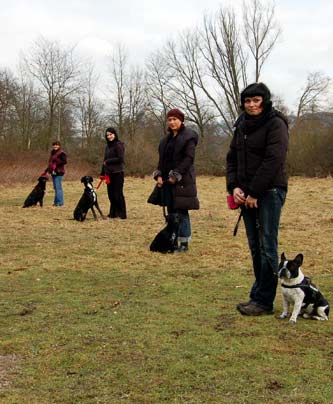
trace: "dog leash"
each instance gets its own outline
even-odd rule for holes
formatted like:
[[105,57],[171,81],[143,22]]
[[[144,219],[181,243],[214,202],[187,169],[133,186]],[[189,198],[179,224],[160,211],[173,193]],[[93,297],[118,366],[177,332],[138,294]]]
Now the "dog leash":
[[165,197],[164,199],[165,194],[164,192],[163,185],[160,189],[161,195],[162,209],[164,218],[167,223],[167,216],[165,202]]
[[105,181],[107,185],[110,184],[111,180],[110,182],[110,177],[108,175],[104,175],[104,177],[103,175],[101,179],[100,177],[100,180],[96,188],[97,191],[100,187],[103,181],[105,180]]
[[104,180],[105,179],[100,179],[100,180],[96,188],[97,191],[99,189],[101,185]]
[[240,208],[240,213],[239,215],[233,231],[233,236],[235,237],[237,234],[240,222],[243,215],[243,208]]

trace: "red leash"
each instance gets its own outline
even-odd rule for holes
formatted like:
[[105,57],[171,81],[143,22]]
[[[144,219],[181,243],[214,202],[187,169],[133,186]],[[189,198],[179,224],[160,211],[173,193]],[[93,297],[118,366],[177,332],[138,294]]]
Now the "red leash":
[[102,180],[101,178],[96,188],[98,190],[99,189],[101,185],[104,180],[104,177]]
[[105,180],[106,184],[110,184],[110,177],[107,175],[103,176],[102,177],[101,175],[100,180],[96,188],[98,190],[100,187],[103,181]]

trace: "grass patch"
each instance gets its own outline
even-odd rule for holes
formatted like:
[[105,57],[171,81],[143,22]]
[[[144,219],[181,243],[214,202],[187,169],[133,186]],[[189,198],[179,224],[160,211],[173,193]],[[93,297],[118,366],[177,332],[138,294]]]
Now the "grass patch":
[[[277,318],[282,310],[282,299],[278,290],[274,316],[255,318],[242,317],[235,309],[235,305],[246,298],[253,278],[243,223],[236,238],[231,237],[238,212],[228,211],[225,202],[225,178],[199,177],[198,184],[201,209],[191,213],[193,236],[189,252],[182,255],[163,255],[149,252],[148,245],[163,225],[161,208],[146,204],[146,200],[154,185],[150,179],[126,178],[125,190],[128,212],[128,220],[94,221],[90,213],[84,223],[72,221],[72,212],[82,192],[81,183],[64,181],[65,204],[63,208],[52,207],[53,193],[49,183],[44,208],[21,209],[22,203],[34,184],[27,184],[2,190],[0,194],[1,229],[0,312],[1,331],[0,352],[0,403],[63,404],[123,403],[144,404],[267,404],[328,404],[332,402],[333,330],[331,322],[319,322],[300,319],[295,327]],[[312,278],[329,300],[333,284],[332,216],[333,208],[332,178],[314,179],[292,178],[286,204],[283,210],[280,234],[280,251],[291,257],[301,252],[305,255],[304,272]],[[106,190],[103,185],[99,192],[99,199],[102,210],[108,212]]]

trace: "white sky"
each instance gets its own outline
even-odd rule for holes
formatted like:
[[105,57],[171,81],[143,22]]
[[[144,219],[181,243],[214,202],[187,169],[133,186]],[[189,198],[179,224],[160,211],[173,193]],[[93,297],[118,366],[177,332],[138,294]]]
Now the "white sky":
[[[49,39],[58,40],[65,45],[77,44],[77,48],[82,55],[91,57],[98,69],[105,63],[114,46],[121,42],[127,47],[132,62],[142,64],[146,55],[165,43],[168,38],[180,31],[200,24],[205,12],[214,12],[222,5],[233,5],[237,10],[242,0],[225,1],[213,0],[58,0],[0,0],[0,68],[11,68],[14,72],[18,63],[21,51],[27,51],[40,34]],[[276,17],[282,29],[282,36],[266,64],[261,78],[271,89],[273,93],[282,96],[288,106],[294,110],[297,98],[309,72],[319,71],[333,78],[333,0],[276,0]],[[251,0],[244,0],[249,4]]]

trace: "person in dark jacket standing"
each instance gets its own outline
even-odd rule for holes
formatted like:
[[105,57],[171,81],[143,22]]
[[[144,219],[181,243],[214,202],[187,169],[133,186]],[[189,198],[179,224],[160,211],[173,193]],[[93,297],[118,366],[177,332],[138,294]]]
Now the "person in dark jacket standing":
[[199,209],[199,201],[197,197],[196,180],[194,167],[195,151],[198,141],[198,136],[196,132],[184,126],[184,114],[178,109],[171,109],[167,114],[168,134],[161,141],[159,145],[159,160],[157,170],[153,173],[154,178],[157,182],[158,187],[163,188],[163,201],[160,202],[167,207],[168,214],[178,215],[179,225],[177,244],[175,246],[175,252],[184,252],[188,250],[188,243],[191,238],[191,225],[188,210]]
[[286,160],[288,144],[288,126],[286,118],[278,111],[272,107],[270,91],[264,83],[255,83],[246,87],[241,94],[241,108],[243,112],[236,121],[234,134],[227,157],[227,189],[242,210],[249,246],[251,252],[255,279],[250,292],[250,301],[237,304],[237,309],[241,314],[254,316],[273,313],[273,303],[275,298],[278,279],[277,275],[278,261],[278,232],[281,210],[285,200],[287,189]]
[[62,180],[65,173],[64,167],[67,162],[67,157],[65,152],[61,148],[61,143],[58,141],[54,141],[52,144],[52,148],[47,169],[45,171],[45,175],[47,172],[51,174],[52,178],[53,185],[55,193],[53,206],[64,206],[64,199],[62,185]]
[[117,132],[115,128],[110,127],[106,129],[105,136],[107,144],[105,148],[104,157],[101,173],[101,179],[106,179],[108,196],[110,203],[110,209],[108,217],[126,219],[127,216],[126,211],[126,205],[123,192],[124,180],[124,149],[125,151],[124,143],[119,140]]

